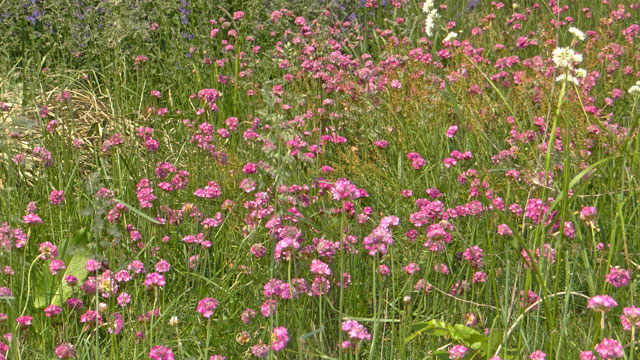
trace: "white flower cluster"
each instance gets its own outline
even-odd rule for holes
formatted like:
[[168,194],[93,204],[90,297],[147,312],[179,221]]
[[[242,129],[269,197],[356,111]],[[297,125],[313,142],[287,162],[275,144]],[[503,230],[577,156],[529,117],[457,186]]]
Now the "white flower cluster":
[[582,31],[575,27],[570,27],[568,30],[574,37],[581,41],[583,41],[586,37],[584,33]]
[[[578,85],[578,79],[586,77],[586,70],[578,68],[574,68],[574,64],[581,63],[583,59],[582,55],[576,52],[572,49],[568,47],[565,48],[559,47],[554,49],[552,53],[554,65],[558,68],[563,69],[563,74],[559,75],[555,80],[557,82],[561,82],[566,81]],[[572,28],[580,33],[574,33],[571,29],[568,31],[572,32],[578,39],[581,32],[574,28]]]
[[631,86],[628,91],[629,94],[634,95],[640,95],[640,80],[636,82],[635,85]]
[[561,82],[565,81],[575,84],[577,87],[578,83],[578,79],[582,79],[586,77],[587,73],[584,69],[579,68],[574,70],[573,69],[573,74],[572,76],[571,72],[567,71],[565,73],[558,76],[555,79],[556,82]]
[[571,48],[563,48],[559,47],[554,49],[552,53],[553,57],[553,60],[557,68],[569,69],[572,68],[574,63],[578,63],[582,62],[583,58],[581,54],[577,53]]
[[458,34],[455,32],[450,32],[448,34],[443,41],[444,42],[449,42],[457,38]]
[[433,31],[435,27],[435,22],[439,17],[439,13],[438,15],[437,10],[435,7],[434,0],[426,0],[424,4],[422,9],[427,15],[425,22],[425,31],[428,36],[433,36]]

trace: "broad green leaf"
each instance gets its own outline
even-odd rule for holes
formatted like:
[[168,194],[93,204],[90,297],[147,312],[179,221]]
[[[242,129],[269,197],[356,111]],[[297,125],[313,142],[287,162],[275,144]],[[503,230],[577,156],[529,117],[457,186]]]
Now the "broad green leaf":
[[[74,275],[80,283],[85,280],[89,272],[85,268],[86,261],[90,259],[90,257],[87,252],[83,253],[80,253],[73,256],[68,264],[65,272],[63,278],[69,275]],[[62,306],[62,304],[72,295],[72,288],[63,281],[52,298],[51,304]]]

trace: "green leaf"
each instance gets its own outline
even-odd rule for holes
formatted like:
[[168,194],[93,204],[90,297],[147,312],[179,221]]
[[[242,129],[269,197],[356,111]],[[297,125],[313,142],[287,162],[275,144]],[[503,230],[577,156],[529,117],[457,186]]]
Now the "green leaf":
[[[84,253],[77,254],[72,257],[70,262],[67,264],[67,268],[64,274],[63,278],[69,275],[73,275],[77,278],[79,283],[85,280],[89,272],[85,268],[86,261],[90,259],[88,252],[82,252]],[[72,295],[72,287],[63,281],[52,298],[51,304],[60,305],[60,306]]]
[[31,280],[33,284],[33,303],[35,308],[38,309],[42,308],[48,305],[48,300],[53,294],[53,289],[48,288],[53,282],[53,276],[49,273],[48,268],[46,270],[42,270],[35,278]]
[[60,250],[60,258],[67,264],[76,252],[84,252],[88,250],[89,238],[89,232],[86,227],[77,231],[73,236],[62,241],[58,246]]

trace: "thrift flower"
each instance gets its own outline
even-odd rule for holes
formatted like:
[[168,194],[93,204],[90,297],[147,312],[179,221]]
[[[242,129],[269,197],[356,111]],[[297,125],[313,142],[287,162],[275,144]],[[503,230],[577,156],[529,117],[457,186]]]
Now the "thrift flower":
[[630,270],[623,269],[617,266],[611,268],[609,273],[605,277],[606,282],[617,288],[618,287],[626,286],[629,283],[631,272]]
[[461,345],[453,345],[449,350],[449,359],[463,359],[468,349],[465,347]]
[[597,295],[588,300],[587,308],[602,312],[608,312],[614,307],[618,305],[614,299],[608,295]]
[[273,329],[271,337],[271,346],[272,350],[277,351],[282,351],[287,344],[289,340],[288,330],[284,327],[278,327]]
[[55,353],[59,360],[60,359],[70,359],[75,357],[76,356],[76,352],[73,345],[70,343],[64,343],[55,348]]
[[537,350],[530,354],[529,359],[532,360],[545,360],[546,358],[546,354],[540,350]]
[[347,320],[343,321],[341,327],[343,331],[347,332],[351,339],[360,340],[371,340],[371,336],[365,327],[356,321],[354,320]]
[[579,356],[580,356],[579,360],[596,360],[596,356],[594,355],[592,351],[582,351]]
[[62,200],[63,202],[65,198],[63,190],[52,190],[50,194],[50,203],[53,205],[58,205],[62,203]]
[[631,306],[633,307],[625,307],[623,310],[623,314],[620,316],[621,322],[623,326],[623,330],[628,331],[635,327],[636,328],[640,327],[640,307]]
[[619,342],[613,339],[604,338],[601,343],[597,344],[594,348],[603,359],[609,359],[620,358],[624,356],[623,348]]
[[251,347],[251,351],[253,355],[259,358],[263,358],[267,356],[269,352],[269,348],[267,345],[263,344],[260,343]]
[[26,315],[17,318],[16,321],[17,322],[20,324],[21,328],[25,329],[31,326],[33,318],[30,316]]
[[213,310],[217,309],[218,303],[216,299],[207,297],[207,298],[202,299],[198,304],[197,311],[202,314],[202,316],[206,318],[210,318],[213,314]]
[[174,360],[174,356],[172,350],[168,347],[159,345],[155,345],[148,354],[151,359],[156,360]]

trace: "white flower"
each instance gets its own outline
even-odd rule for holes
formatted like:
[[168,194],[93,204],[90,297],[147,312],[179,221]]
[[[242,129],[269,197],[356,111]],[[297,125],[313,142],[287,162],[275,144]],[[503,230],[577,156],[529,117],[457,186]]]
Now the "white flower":
[[552,54],[553,56],[553,60],[556,66],[560,68],[571,68],[574,63],[580,63],[583,59],[581,54],[576,53],[573,49],[569,48],[563,48],[559,47],[554,49]]
[[572,83],[575,85],[578,85],[578,79],[568,73],[567,73],[557,76],[555,79],[556,82],[562,82],[566,80],[567,82]]
[[438,11],[434,9],[429,12],[425,21],[425,31],[428,36],[432,36],[433,35],[433,31],[435,27],[435,20],[439,18],[439,16],[437,12]]
[[637,81],[634,85],[629,88],[628,93],[634,95],[640,95],[640,81]]
[[585,35],[582,31],[575,27],[570,27],[568,31],[575,36],[578,40],[582,41],[585,39]]
[[585,69],[577,68],[579,69],[575,69],[574,74],[576,78],[585,78],[587,74],[587,71]]
[[458,34],[455,32],[451,32],[450,31],[443,41],[444,42],[449,42],[456,38],[457,38]]
[[428,13],[434,8],[434,4],[433,0],[426,0],[424,4],[422,9],[424,13]]

